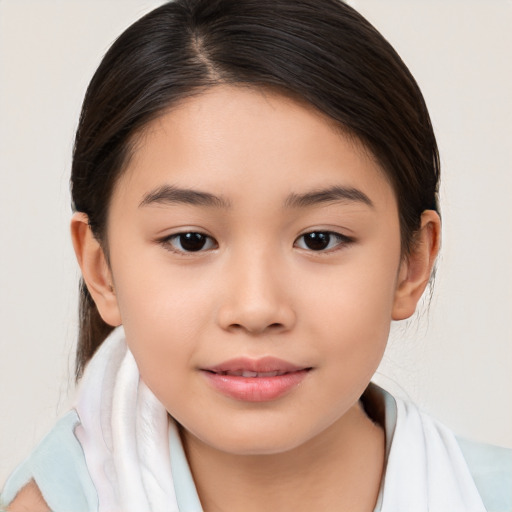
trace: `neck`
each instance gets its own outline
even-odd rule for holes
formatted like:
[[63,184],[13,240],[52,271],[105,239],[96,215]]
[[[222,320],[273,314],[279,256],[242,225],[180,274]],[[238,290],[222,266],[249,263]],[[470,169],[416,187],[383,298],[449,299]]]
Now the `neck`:
[[205,444],[183,429],[182,434],[184,445],[201,501],[205,512],[225,512],[242,510],[246,512],[266,510],[292,510],[296,512],[318,510],[326,512],[344,510],[372,512],[377,499],[384,463],[385,442],[383,429],[368,417],[358,402],[345,415],[316,437],[289,451],[270,455],[236,455],[220,451]]

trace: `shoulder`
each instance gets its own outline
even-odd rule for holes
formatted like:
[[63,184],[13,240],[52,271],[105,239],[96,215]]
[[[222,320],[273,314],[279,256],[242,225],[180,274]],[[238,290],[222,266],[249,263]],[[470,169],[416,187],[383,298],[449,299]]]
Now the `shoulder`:
[[478,490],[487,509],[491,512],[495,512],[508,511],[512,510],[512,449],[504,448],[488,444],[471,441],[461,438],[456,438]]
[[16,497],[7,508],[7,512],[51,512],[40,491],[34,481],[31,481],[18,493]]
[[61,419],[24,462],[18,466],[8,479],[0,495],[0,509],[19,510],[12,505],[23,506],[27,503],[32,506],[31,510],[39,510],[28,500],[43,499],[42,504],[47,504],[47,508],[56,512],[83,511],[97,510],[97,494],[90,478],[82,448],[74,432],[80,422],[76,411],[71,411]]

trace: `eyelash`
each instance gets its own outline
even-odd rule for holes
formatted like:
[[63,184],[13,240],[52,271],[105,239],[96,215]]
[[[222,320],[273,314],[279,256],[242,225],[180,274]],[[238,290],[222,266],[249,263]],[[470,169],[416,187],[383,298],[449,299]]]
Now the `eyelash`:
[[[190,235],[192,235],[197,239],[200,237],[204,238],[206,243],[210,242],[215,247],[208,247],[207,250],[210,250],[216,248],[217,244],[215,240],[210,236],[200,232],[196,231],[187,231],[185,232],[177,233],[169,236],[161,240],[160,243],[168,250],[174,252],[178,254],[192,254],[196,252],[205,252],[204,246],[195,251],[193,250],[187,250],[183,247],[181,238],[184,237],[189,236],[193,244],[193,240],[194,241]],[[172,245],[174,240],[180,241],[181,249],[177,248]]]
[[[317,238],[319,240],[324,237],[327,237],[328,242],[327,247],[322,249],[316,250],[306,247],[299,247],[301,249],[315,253],[331,253],[341,249],[345,247],[354,242],[354,238],[332,231],[315,230],[303,234],[295,241],[294,245],[297,245],[297,242],[307,236],[317,235],[313,239]],[[333,237],[336,241],[334,246],[329,247],[331,243]]]
[[[210,236],[197,231],[187,231],[168,236],[158,242],[168,250],[179,254],[184,255],[203,252],[217,248],[217,242]],[[313,236],[312,242],[325,241],[327,238],[327,247],[316,250],[309,247],[302,247],[298,246],[300,249],[314,253],[329,253],[334,252],[354,242],[353,238],[332,231],[315,230],[303,234],[296,239],[293,246],[297,246],[298,241],[308,236]],[[204,244],[196,250],[188,250],[183,247],[183,241],[182,237],[189,237],[189,241],[191,242],[204,240]],[[176,248],[173,244],[174,240],[178,240],[181,248]],[[336,240],[335,245],[330,247],[333,238]],[[210,246],[205,249],[204,246],[209,244]]]

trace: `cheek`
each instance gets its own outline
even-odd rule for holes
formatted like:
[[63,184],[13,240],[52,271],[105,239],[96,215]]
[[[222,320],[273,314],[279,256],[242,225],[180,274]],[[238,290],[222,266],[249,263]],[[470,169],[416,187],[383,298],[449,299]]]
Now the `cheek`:
[[314,318],[323,319],[318,325],[327,325],[331,328],[347,333],[352,332],[355,336],[359,332],[361,336],[366,333],[371,340],[371,333],[377,334],[383,329],[389,328],[396,285],[396,276],[398,265],[396,257],[390,264],[382,260],[358,261],[336,269],[321,278],[317,275],[311,282],[302,279],[301,286],[308,292],[303,298],[302,309]]
[[322,363],[332,363],[325,366],[338,373],[334,377],[342,380],[349,386],[361,382],[364,388],[381,361],[387,342],[390,328],[389,307],[385,307],[380,303],[375,304],[372,315],[369,311],[371,305],[365,301],[365,307],[360,307],[350,296],[337,302],[338,308],[333,307],[318,309],[317,314],[317,320],[322,319],[312,329],[316,333],[311,336],[319,341]]
[[139,266],[125,264],[125,259],[116,267],[117,290],[119,307],[128,344],[137,362],[142,379],[171,413],[182,402],[183,387],[187,386],[187,397],[195,396],[196,390],[194,386],[185,384],[193,377],[204,344],[212,341],[212,327],[215,322],[215,310],[219,301],[219,281],[223,277],[217,272],[211,272],[207,277],[201,269],[185,266],[177,268],[168,264],[164,254],[162,258],[157,257],[157,261],[145,262],[143,256],[138,256]]
[[198,313],[208,311],[207,305],[212,302],[212,283],[210,279],[204,279],[202,273],[196,269],[185,266],[181,267],[169,264],[164,250],[145,249],[133,257],[134,265],[129,265],[128,258],[123,258],[115,268],[116,291],[118,292],[118,304],[125,327],[141,330],[141,333],[162,331],[168,335],[179,331],[179,335],[187,337],[202,325],[203,321]]
[[150,267],[147,271],[123,273],[121,268],[118,273],[120,285],[117,290],[119,308],[128,344],[137,362],[141,374],[148,387],[153,388],[152,383],[170,382],[177,373],[189,364],[201,332],[204,328],[205,319],[199,316],[199,312],[206,312],[205,302],[208,298],[203,294],[186,293],[192,286],[186,286],[176,278],[168,278]]
[[316,282],[317,286],[308,288],[316,291],[301,308],[308,312],[310,337],[322,344],[323,358],[337,361],[338,368],[343,368],[352,379],[369,379],[380,362],[388,339],[391,322],[398,256],[388,261],[361,261],[332,273],[324,283]]

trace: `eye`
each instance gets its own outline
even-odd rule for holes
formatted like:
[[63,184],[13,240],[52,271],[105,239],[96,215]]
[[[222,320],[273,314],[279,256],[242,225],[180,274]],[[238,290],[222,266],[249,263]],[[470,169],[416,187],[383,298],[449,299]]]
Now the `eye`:
[[197,232],[186,232],[182,233],[179,233],[166,238],[161,242],[166,246],[171,246],[171,250],[184,253],[205,251],[216,247],[215,241],[210,237],[204,234]]
[[295,243],[296,246],[302,249],[317,251],[326,251],[337,248],[339,246],[348,244],[353,241],[351,238],[337,233],[326,231],[313,231],[300,236]]

